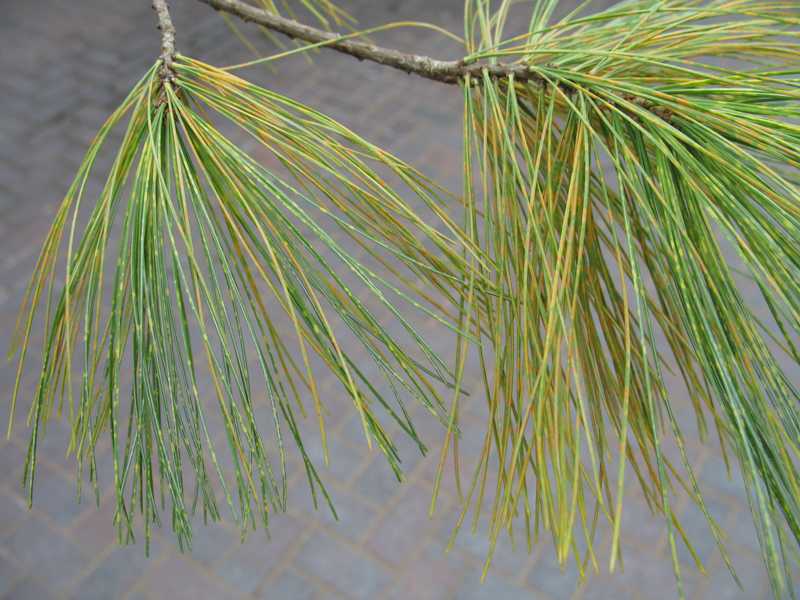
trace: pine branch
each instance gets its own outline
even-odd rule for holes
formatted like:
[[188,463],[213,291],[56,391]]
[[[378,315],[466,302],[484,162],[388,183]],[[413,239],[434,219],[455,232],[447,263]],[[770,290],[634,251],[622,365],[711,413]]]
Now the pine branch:
[[365,60],[400,70],[406,73],[447,84],[457,84],[470,76],[475,80],[479,79],[482,72],[486,70],[492,79],[505,79],[513,75],[517,81],[537,81],[544,84],[544,79],[527,65],[518,63],[489,65],[478,63],[467,63],[463,60],[440,60],[427,56],[403,52],[357,40],[343,39],[342,35],[315,28],[247,4],[238,0],[199,0],[217,10],[236,16],[247,22],[251,22],[294,39],[302,40],[313,44],[326,43],[326,47],[351,56],[361,61]]
[[[246,22],[250,22],[285,35],[292,39],[298,39],[313,44],[324,43],[326,47],[363,61],[369,61],[427,79],[454,86],[468,79],[474,85],[480,85],[486,73],[491,81],[506,80],[512,76],[515,81],[537,84],[543,88],[553,84],[530,65],[518,62],[489,64],[459,60],[442,60],[427,56],[404,52],[352,39],[337,33],[322,30],[250,5],[238,0],[199,0],[218,11],[233,15]],[[665,121],[671,121],[672,114],[670,110],[632,95],[624,95],[622,99],[636,104]],[[575,91],[568,86],[561,90],[570,96]]]
[[158,28],[161,32],[161,53],[160,58],[162,62],[162,67],[161,74],[162,80],[173,80],[175,77],[174,68],[174,58],[176,53],[175,46],[175,37],[176,31],[171,19],[168,5],[166,0],[152,0],[152,7],[156,13],[158,21]]

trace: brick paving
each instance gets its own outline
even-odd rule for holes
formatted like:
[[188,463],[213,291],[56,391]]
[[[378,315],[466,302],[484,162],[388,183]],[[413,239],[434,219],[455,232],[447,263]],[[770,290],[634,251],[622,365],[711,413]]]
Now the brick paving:
[[[332,465],[323,471],[339,511],[339,522],[310,506],[301,473],[295,468],[288,514],[273,518],[270,541],[259,531],[240,544],[238,530],[229,523],[196,528],[192,554],[180,554],[168,529],[156,534],[150,558],[144,558],[143,544],[118,548],[111,523],[110,488],[104,491],[100,509],[88,500],[76,505],[71,461],[64,458],[66,427],[51,426],[41,451],[42,470],[35,506],[28,512],[18,490],[27,430],[20,421],[10,441],[0,441],[0,598],[150,599],[169,598],[305,599],[320,598],[516,599],[671,598],[674,591],[664,532],[632,489],[624,529],[625,571],[613,577],[600,573],[581,585],[573,568],[561,572],[547,543],[528,554],[524,548],[501,547],[485,583],[479,584],[480,567],[487,546],[484,537],[463,533],[450,553],[443,553],[457,505],[452,488],[446,487],[435,518],[426,517],[435,457],[419,458],[409,446],[401,445],[407,477],[399,486],[378,452],[368,453],[352,412],[342,412],[330,431]],[[6,345],[26,281],[53,213],[96,129],[157,54],[158,40],[147,0],[38,0],[4,4],[0,25],[0,333]],[[459,92],[330,53],[320,53],[311,67],[301,59],[288,59],[276,73],[258,67],[246,73],[249,78],[319,108],[426,171],[456,191],[460,186]],[[688,507],[682,510],[710,574],[704,578],[685,566],[688,598],[766,598],[767,586],[741,482],[727,478],[716,450],[695,444],[690,448],[713,512],[728,533],[730,553],[746,587],[742,592],[727,573],[704,525]],[[250,58],[217,14],[192,0],[172,0],[180,51],[218,65]],[[361,0],[343,3],[366,26],[399,19],[428,20],[459,32],[462,0]],[[404,29],[385,35],[387,44],[452,57],[458,49],[430,33]],[[429,447],[436,448],[440,431],[418,410],[416,421]],[[13,383],[13,367],[0,365],[0,387],[6,395]],[[480,426],[479,415],[467,416],[467,428]]]

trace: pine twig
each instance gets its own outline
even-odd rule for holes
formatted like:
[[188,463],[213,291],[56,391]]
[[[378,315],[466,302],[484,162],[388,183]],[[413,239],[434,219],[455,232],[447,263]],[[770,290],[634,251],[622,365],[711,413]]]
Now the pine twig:
[[470,76],[479,77],[485,69],[493,79],[504,79],[512,75],[518,81],[545,81],[526,64],[507,64],[487,65],[479,63],[467,63],[463,60],[440,60],[427,56],[404,52],[357,40],[345,39],[339,34],[322,30],[247,4],[238,0],[199,0],[218,11],[225,12],[240,18],[246,22],[251,22],[294,39],[302,40],[313,44],[324,43],[326,47],[362,60],[369,61],[442,83],[455,85]]
[[[339,34],[322,30],[250,5],[238,0],[199,0],[218,11],[233,15],[247,22],[251,22],[294,39],[298,39],[313,44],[324,43],[326,47],[355,58],[361,61],[365,60],[445,84],[456,85],[468,79],[478,85],[486,72],[491,80],[505,80],[513,76],[514,81],[533,83],[546,87],[552,84],[527,64],[515,63],[500,63],[488,65],[480,62],[467,62],[463,59],[457,60],[442,60],[423,55],[407,53],[361,41],[349,39]],[[625,99],[636,103],[668,123],[672,116],[671,111],[635,97],[624,95]],[[570,95],[573,91],[568,87],[565,92]]]
[[175,39],[176,31],[171,18],[168,5],[166,0],[152,0],[152,8],[156,11],[158,22],[158,28],[161,32],[161,53],[160,58],[162,62],[161,76],[163,81],[175,79],[174,64],[174,58],[176,53],[175,46]]

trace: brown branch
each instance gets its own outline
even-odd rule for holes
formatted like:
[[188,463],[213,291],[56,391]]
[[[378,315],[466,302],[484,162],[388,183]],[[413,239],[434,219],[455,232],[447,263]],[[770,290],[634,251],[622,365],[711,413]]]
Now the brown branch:
[[[343,39],[341,35],[312,27],[253,6],[239,0],[199,0],[218,11],[225,12],[273,31],[313,44],[324,43],[326,47],[362,60],[370,61],[428,79],[448,84],[457,84],[469,77],[478,82],[485,71],[492,79],[505,79],[512,75],[515,81],[523,81],[537,83],[544,87],[550,82],[527,65],[517,63],[488,65],[481,63],[466,64],[463,60],[453,61],[444,61],[421,55],[406,53],[357,40]],[[672,113],[669,109],[655,104],[648,100],[629,94],[622,94],[623,99],[648,111],[665,121],[671,121]],[[570,96],[574,91],[567,83],[558,84]]]
[[162,62],[161,74],[162,80],[171,80],[175,78],[174,66],[173,65],[176,52],[175,47],[175,28],[172,22],[168,5],[166,0],[152,0],[152,7],[156,13],[158,21],[158,28],[161,32],[161,52],[160,59]]
[[528,81],[535,80],[544,83],[542,77],[523,64],[487,65],[475,63],[466,65],[463,61],[444,61],[421,55],[406,53],[357,40],[343,39],[341,35],[315,28],[250,5],[238,0],[200,0],[215,9],[238,17],[247,22],[251,22],[294,39],[298,39],[312,44],[325,42],[327,47],[361,60],[366,60],[397,69],[407,73],[448,84],[457,84],[468,76],[479,77],[485,69],[492,78],[505,78],[513,74],[517,81]]

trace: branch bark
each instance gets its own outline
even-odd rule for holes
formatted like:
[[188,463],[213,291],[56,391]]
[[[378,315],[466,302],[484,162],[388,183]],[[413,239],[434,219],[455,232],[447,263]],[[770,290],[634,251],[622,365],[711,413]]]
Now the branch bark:
[[160,58],[162,62],[161,76],[163,80],[171,80],[175,78],[174,66],[173,65],[176,52],[175,47],[175,28],[172,22],[168,4],[166,0],[152,0],[152,7],[156,12],[158,23],[158,28],[161,32],[161,53]]
[[[428,79],[447,84],[458,84],[469,76],[478,82],[485,70],[493,79],[505,79],[513,74],[515,81],[535,82],[545,87],[549,82],[525,64],[501,64],[488,65],[480,63],[466,64],[463,60],[445,61],[421,55],[406,53],[357,40],[343,39],[337,34],[312,27],[253,6],[239,0],[198,0],[219,11],[229,13],[247,22],[251,22],[294,39],[302,40],[312,44],[325,42],[327,47],[358,59],[370,61]],[[639,106],[665,121],[671,122],[673,114],[669,109],[632,95],[622,94],[623,99]],[[564,92],[571,93],[568,87]]]
[[448,84],[457,84],[469,75],[479,78],[485,68],[492,78],[505,78],[512,74],[517,81],[543,81],[541,77],[523,64],[509,64],[487,65],[475,63],[466,65],[463,61],[444,61],[421,55],[406,53],[357,40],[342,40],[340,35],[312,27],[236,0],[199,0],[215,9],[236,16],[245,21],[254,23],[292,38],[312,43],[326,42],[327,47],[361,60],[366,60],[390,67],[428,79]]

